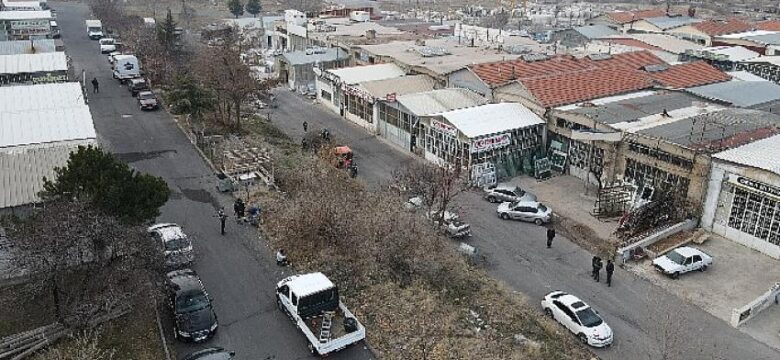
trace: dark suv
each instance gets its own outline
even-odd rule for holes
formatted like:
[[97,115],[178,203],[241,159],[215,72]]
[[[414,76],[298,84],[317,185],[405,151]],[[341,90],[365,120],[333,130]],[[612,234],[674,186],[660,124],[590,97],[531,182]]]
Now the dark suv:
[[192,269],[184,269],[171,272],[167,274],[170,290],[170,304],[174,313],[174,336],[183,341],[203,342],[215,334],[218,327],[217,317],[213,309],[210,298],[197,274]]
[[127,80],[127,86],[129,91],[131,92],[132,96],[136,96],[140,91],[146,91],[150,90],[146,79],[138,77],[140,78],[134,78]]

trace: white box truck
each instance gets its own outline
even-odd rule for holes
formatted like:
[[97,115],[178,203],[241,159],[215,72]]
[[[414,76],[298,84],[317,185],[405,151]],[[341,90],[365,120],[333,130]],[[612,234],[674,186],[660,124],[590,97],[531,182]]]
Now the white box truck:
[[134,55],[122,55],[116,55],[113,57],[114,61],[113,65],[113,77],[123,82],[126,80],[142,76],[140,73],[140,68],[138,60]]
[[340,300],[337,287],[322,273],[312,273],[291,276],[279,281],[276,288],[278,307],[292,320],[307,339],[310,352],[315,355],[324,355],[341,350],[364,339],[365,335],[365,328]]
[[100,20],[86,20],[85,22],[89,38],[92,40],[97,40],[103,37],[102,24]]

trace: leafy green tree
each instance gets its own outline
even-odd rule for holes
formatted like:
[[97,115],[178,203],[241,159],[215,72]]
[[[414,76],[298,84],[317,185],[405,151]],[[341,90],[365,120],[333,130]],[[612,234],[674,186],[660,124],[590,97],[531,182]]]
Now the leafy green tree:
[[259,0],[248,0],[245,7],[247,12],[251,14],[255,17],[262,11],[262,6]]
[[176,35],[175,30],[177,25],[173,18],[170,8],[168,8],[165,20],[157,26],[157,35],[158,41],[164,45],[168,50],[174,49],[176,42]]
[[44,177],[44,197],[68,196],[87,200],[103,212],[131,223],[138,223],[153,219],[159,215],[159,208],[167,201],[170,194],[170,190],[162,178],[136,172],[127,165],[118,160],[111,154],[91,145],[86,147],[80,145],[76,152],[72,152],[66,166],[55,168],[55,176],[52,181]]
[[171,106],[174,113],[191,115],[194,119],[200,119],[203,113],[214,109],[216,100],[212,93],[207,89],[199,84],[189,75],[185,74],[181,74],[174,79],[174,83],[170,91],[166,93],[166,100]]
[[228,1],[227,5],[229,10],[235,17],[236,18],[244,13],[244,5],[239,1],[241,0],[228,0]]

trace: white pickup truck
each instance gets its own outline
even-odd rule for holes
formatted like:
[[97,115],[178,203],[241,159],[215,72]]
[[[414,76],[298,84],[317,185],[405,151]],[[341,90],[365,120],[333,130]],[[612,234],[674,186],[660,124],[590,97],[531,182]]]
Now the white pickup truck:
[[365,338],[365,328],[340,300],[337,287],[322,273],[311,273],[291,276],[278,282],[276,289],[278,306],[296,325],[307,339],[310,352],[315,355],[324,355],[341,350]]

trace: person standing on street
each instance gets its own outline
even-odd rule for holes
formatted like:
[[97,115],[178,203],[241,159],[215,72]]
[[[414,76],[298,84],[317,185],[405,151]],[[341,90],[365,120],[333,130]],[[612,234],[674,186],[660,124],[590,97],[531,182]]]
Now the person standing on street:
[[551,226],[547,228],[547,233],[546,231],[547,237],[547,244],[546,242],[547,248],[551,248],[551,246],[556,234],[554,229]]
[[99,84],[97,79],[95,78],[97,77],[93,77],[92,81],[91,81],[93,88],[93,93],[99,93]]
[[228,216],[224,213],[224,209],[220,209],[218,213],[218,216],[220,220],[221,226],[221,235],[225,235],[225,225],[227,217]]
[[594,280],[596,277],[597,262],[601,260],[599,258],[598,256],[594,256],[592,259],[592,269],[591,276]]
[[608,287],[611,287],[611,281],[614,270],[614,265],[612,261],[613,260],[608,260],[606,267],[606,274],[607,276],[606,280]]
[[595,266],[595,275],[594,279],[598,282],[600,282],[600,271],[603,266],[602,259],[599,257],[597,257],[597,260]]
[[304,132],[307,132],[308,127],[308,123],[307,121],[303,121],[303,124],[302,124]]

